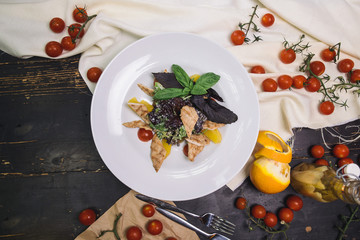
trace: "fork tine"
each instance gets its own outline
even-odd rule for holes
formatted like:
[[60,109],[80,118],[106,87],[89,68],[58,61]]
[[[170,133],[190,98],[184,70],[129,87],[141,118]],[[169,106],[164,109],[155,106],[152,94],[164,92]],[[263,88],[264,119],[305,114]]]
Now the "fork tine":
[[210,227],[211,227],[216,230],[227,234],[229,235],[233,235],[235,229],[232,229],[228,228],[225,226],[220,225],[215,222],[211,222]]
[[215,214],[213,220],[218,222],[230,228],[235,228],[236,226],[236,225],[227,220],[216,215]]

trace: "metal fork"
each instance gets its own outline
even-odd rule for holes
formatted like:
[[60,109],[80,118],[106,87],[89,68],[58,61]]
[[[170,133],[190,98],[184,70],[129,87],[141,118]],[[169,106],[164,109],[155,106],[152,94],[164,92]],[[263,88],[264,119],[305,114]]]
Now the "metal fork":
[[136,197],[139,199],[149,203],[152,203],[161,208],[166,209],[177,212],[197,218],[207,227],[211,227],[217,231],[231,235],[234,233],[235,229],[235,224],[232,223],[212,213],[206,213],[202,215],[198,215],[187,211],[170,204],[163,201],[146,196],[141,194],[137,194]]
[[220,234],[216,233],[207,233],[196,227],[188,222],[184,219],[173,213],[164,209],[157,207],[154,208],[160,213],[167,217],[175,222],[176,222],[204,236],[208,239],[215,240],[232,240]]

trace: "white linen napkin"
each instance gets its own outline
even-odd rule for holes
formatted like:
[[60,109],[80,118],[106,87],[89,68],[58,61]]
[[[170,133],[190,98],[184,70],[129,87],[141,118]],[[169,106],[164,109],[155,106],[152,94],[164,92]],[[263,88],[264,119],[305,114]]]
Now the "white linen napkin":
[[[322,98],[320,93],[310,93],[305,90],[284,90],[273,93],[266,93],[261,90],[261,81],[268,77],[276,78],[282,74],[299,75],[298,67],[301,63],[301,56],[292,64],[282,64],[278,57],[284,38],[291,43],[297,42],[301,34],[306,34],[305,42],[311,42],[310,51],[316,54],[313,60],[318,60],[320,51],[341,41],[342,58],[351,58],[355,63],[355,68],[360,68],[360,33],[356,30],[360,21],[360,5],[358,1],[318,0],[297,1],[293,0],[260,0],[237,0],[213,1],[197,0],[108,0],[104,1],[90,0],[61,0],[35,1],[31,3],[27,0],[13,4],[0,0],[0,29],[2,33],[0,37],[0,49],[14,56],[25,58],[33,56],[47,57],[44,51],[46,43],[53,40],[59,41],[67,33],[53,34],[47,25],[52,17],[62,17],[68,26],[73,23],[72,12],[75,6],[86,6],[89,15],[98,14],[87,27],[85,35],[73,51],[63,53],[60,58],[82,53],[79,64],[79,71],[92,93],[97,85],[89,82],[86,76],[87,69],[94,66],[105,68],[114,56],[127,46],[142,37],[161,32],[191,32],[213,40],[227,49],[248,69],[254,65],[264,65],[267,74],[250,74],[258,94],[260,105],[260,129],[276,132],[286,141],[293,135],[292,128],[300,127],[318,128],[332,126],[348,122],[358,118],[360,114],[360,102],[356,94],[342,92],[341,97],[348,100],[349,110],[337,107],[332,115],[326,116],[319,114],[317,105]],[[233,46],[230,40],[230,33],[236,29],[239,22],[247,23],[255,5],[259,5],[256,15],[260,17],[271,11],[276,19],[273,26],[266,28],[261,26],[259,17],[254,19],[261,31],[262,42]],[[247,166],[227,185],[234,190],[248,175]],[[333,63],[326,63],[326,73],[334,78],[340,75]]]

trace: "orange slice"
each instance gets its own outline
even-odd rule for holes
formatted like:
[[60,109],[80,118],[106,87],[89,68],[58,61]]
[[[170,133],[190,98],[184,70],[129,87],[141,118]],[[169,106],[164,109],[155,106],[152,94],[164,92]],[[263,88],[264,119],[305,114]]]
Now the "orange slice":
[[204,130],[203,133],[206,137],[207,136],[213,143],[217,144],[221,142],[222,138],[222,136],[219,130],[217,129],[213,129],[215,130]]
[[276,161],[263,157],[259,157],[261,158],[255,160],[250,170],[250,179],[254,186],[260,191],[269,194],[273,194],[278,193],[285,190],[289,186],[290,182],[290,168],[289,164]]
[[273,132],[269,131],[260,131],[258,136],[257,143],[257,149],[254,154],[255,159],[256,158],[263,157],[284,163],[290,163],[292,159],[292,151],[291,147],[284,142],[280,136]]
[[141,103],[145,105],[147,108],[149,113],[150,112],[153,110],[153,106],[151,104],[144,100],[142,100],[139,102],[136,97],[131,98],[128,102],[129,103]]
[[162,139],[162,143],[164,148],[165,148],[166,152],[165,158],[170,154],[171,150],[171,145],[167,143],[165,139]]

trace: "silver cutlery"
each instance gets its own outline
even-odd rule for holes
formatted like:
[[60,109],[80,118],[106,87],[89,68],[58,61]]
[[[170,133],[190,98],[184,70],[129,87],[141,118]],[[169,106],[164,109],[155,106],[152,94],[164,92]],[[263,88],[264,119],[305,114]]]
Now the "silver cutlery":
[[212,213],[206,213],[202,215],[198,215],[187,211],[170,204],[163,201],[146,196],[141,194],[137,194],[136,197],[141,200],[146,202],[151,203],[163,209],[165,209],[181,213],[190,216],[197,218],[207,227],[211,227],[216,230],[223,233],[231,235],[234,233],[235,229],[235,224],[232,223],[228,221],[223,218],[216,215]]
[[220,234],[216,233],[207,233],[200,229],[196,227],[184,219],[175,214],[171,212],[166,210],[159,207],[155,207],[156,210],[160,213],[173,221],[178,223],[189,229],[190,229],[204,236],[208,239],[217,240],[232,240]]

